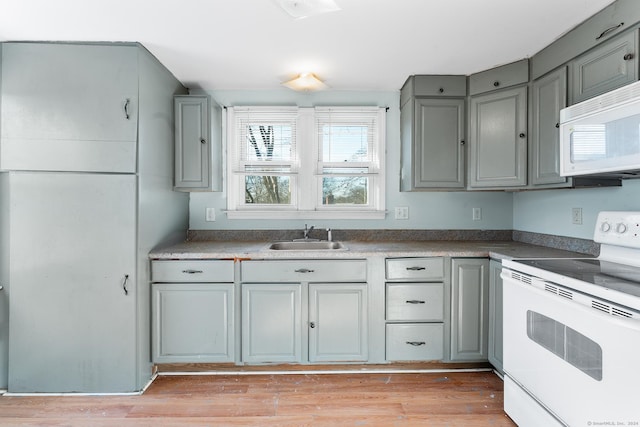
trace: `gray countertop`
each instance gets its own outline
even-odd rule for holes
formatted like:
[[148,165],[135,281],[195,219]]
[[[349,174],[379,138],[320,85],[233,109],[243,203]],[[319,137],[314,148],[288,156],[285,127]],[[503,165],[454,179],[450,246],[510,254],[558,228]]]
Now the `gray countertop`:
[[435,240],[433,241],[342,241],[346,249],[336,250],[274,250],[268,249],[270,242],[262,241],[187,241],[154,249],[150,254],[150,258],[163,260],[180,259],[202,260],[207,259],[310,259],[349,259],[377,257],[410,257],[433,256],[468,257],[489,257],[495,259],[573,257],[590,257],[585,254],[513,241],[467,241]]

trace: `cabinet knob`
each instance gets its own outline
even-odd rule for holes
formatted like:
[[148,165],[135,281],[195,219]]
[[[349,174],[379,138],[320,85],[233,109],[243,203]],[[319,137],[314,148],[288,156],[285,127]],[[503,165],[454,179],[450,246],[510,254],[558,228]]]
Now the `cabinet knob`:
[[559,122],[558,124],[557,122],[555,125],[556,128],[559,128],[560,126]]
[[3,289],[3,287],[1,284],[0,286],[0,291],[4,290]]
[[206,140],[203,138],[201,138],[200,141],[202,144],[206,144]]
[[626,61],[628,61],[634,58],[634,57],[633,53],[628,53],[624,55],[623,59]]
[[311,329],[315,328],[315,322],[310,322],[310,325],[309,323],[310,328],[313,328]]
[[525,138],[526,134],[525,136],[525,133],[520,133],[519,136],[521,138]]
[[461,140],[460,143],[461,145],[465,145],[465,141],[463,140]]
[[494,87],[496,87],[500,86],[500,82],[498,81],[494,81],[493,84]]
[[439,93],[444,93],[444,88],[440,87],[442,88],[439,88]]

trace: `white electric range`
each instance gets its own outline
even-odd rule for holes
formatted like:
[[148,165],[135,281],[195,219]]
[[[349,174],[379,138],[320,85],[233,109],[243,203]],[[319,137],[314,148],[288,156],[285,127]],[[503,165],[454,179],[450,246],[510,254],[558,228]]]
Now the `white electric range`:
[[593,240],[601,244],[600,257],[594,258],[504,260],[501,276],[503,280],[505,401],[505,411],[520,427],[561,425],[576,426],[612,425],[617,426],[640,426],[640,212],[600,212],[596,224]]

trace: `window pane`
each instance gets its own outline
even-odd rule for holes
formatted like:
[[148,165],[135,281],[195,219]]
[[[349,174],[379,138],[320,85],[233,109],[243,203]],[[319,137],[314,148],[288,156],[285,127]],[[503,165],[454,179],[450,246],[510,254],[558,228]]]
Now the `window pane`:
[[245,175],[245,204],[276,204],[276,205],[291,204],[291,192],[290,183],[291,181],[289,176],[272,176],[266,175],[262,176],[254,175]]
[[322,131],[321,135],[322,141],[322,161],[327,162],[366,162],[370,161],[370,152],[369,147],[370,143],[369,126],[363,125],[327,125],[322,125]]
[[324,205],[368,205],[368,198],[369,178],[360,176],[348,177],[341,176],[339,177],[322,177],[323,186],[322,203]]
[[289,161],[293,159],[292,146],[292,126],[287,124],[247,124],[245,130],[246,135],[245,158],[246,161]]

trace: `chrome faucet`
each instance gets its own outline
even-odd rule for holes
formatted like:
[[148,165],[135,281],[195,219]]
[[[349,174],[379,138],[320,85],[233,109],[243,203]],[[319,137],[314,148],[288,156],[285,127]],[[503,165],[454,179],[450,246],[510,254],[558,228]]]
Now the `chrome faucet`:
[[309,237],[309,234],[314,228],[313,224],[309,229],[306,223],[305,225],[304,234],[304,238],[306,241]]

